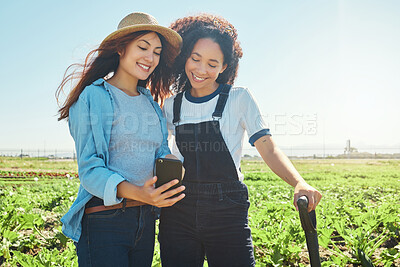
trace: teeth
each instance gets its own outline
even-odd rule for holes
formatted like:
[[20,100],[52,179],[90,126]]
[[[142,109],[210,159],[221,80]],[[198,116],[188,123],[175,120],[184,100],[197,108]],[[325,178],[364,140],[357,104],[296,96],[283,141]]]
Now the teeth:
[[138,65],[147,70],[151,67],[146,66],[142,64],[138,63]]
[[194,74],[193,75],[196,80],[202,81],[206,79],[205,78],[201,78],[197,76]]

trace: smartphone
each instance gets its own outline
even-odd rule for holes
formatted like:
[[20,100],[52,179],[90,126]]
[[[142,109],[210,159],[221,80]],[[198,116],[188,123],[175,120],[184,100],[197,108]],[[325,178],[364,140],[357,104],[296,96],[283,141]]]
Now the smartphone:
[[175,179],[179,179],[179,183],[171,187],[169,190],[179,187],[182,183],[182,163],[181,161],[176,159],[162,158],[158,158],[155,162],[154,175],[157,176],[157,180],[155,186],[158,187]]

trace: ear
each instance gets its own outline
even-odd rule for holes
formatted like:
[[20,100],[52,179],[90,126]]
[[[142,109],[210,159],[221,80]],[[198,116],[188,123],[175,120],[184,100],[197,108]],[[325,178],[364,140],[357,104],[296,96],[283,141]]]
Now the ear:
[[223,68],[221,69],[220,74],[221,74],[226,70],[227,66],[227,64],[224,64]]
[[125,49],[119,49],[117,52],[120,57],[124,55],[125,51]]

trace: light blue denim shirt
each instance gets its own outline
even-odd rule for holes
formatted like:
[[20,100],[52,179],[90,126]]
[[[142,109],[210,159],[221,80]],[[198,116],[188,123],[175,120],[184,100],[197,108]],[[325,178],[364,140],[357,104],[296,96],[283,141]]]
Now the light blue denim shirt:
[[[101,78],[86,87],[80,95],[78,100],[71,107],[69,111],[69,127],[71,135],[75,142],[75,146],[77,154],[78,170],[80,181],[80,185],[77,197],[67,213],[61,219],[63,233],[77,243],[82,231],[81,222],[84,213],[85,205],[93,196],[103,199],[106,206],[117,204],[121,202],[122,198],[117,198],[117,185],[126,179],[118,173],[112,171],[107,167],[109,162],[109,148],[111,132],[114,115],[114,101],[111,93],[105,84],[105,80]],[[164,157],[171,152],[168,147],[168,132],[165,119],[159,106],[154,100],[149,90],[138,86],[137,88],[140,93],[146,96],[154,108],[159,118],[163,137],[163,142],[159,149],[156,151],[155,158]]]

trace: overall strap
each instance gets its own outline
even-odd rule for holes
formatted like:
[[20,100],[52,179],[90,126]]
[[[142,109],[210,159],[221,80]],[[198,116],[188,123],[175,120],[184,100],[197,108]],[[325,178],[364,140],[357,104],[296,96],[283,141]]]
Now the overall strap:
[[229,94],[229,92],[232,86],[228,84],[224,84],[222,90],[221,88],[221,93],[220,91],[219,96],[215,110],[212,115],[213,118],[216,119],[220,119],[222,116],[223,111],[225,107]]
[[175,124],[179,122],[180,121],[180,117],[181,109],[182,99],[184,91],[179,93],[178,93],[174,99],[173,108],[173,124]]

